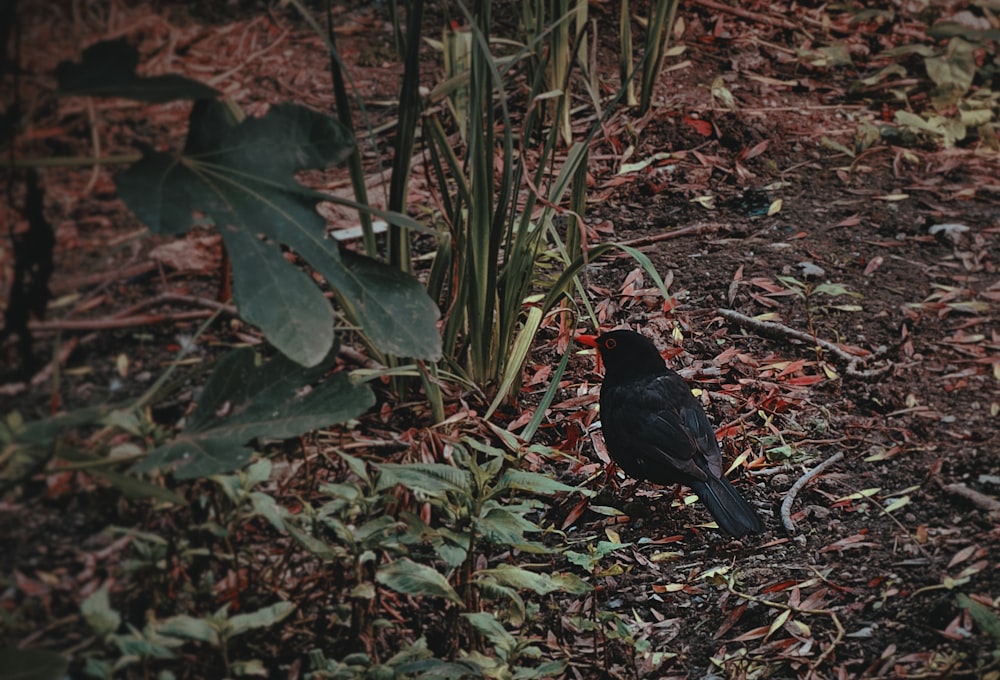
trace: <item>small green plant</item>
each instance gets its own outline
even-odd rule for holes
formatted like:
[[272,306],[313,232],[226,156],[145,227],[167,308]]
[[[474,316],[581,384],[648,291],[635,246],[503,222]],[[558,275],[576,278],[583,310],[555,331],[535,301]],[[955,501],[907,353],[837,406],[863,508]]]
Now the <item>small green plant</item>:
[[842,284],[825,282],[816,284],[807,281],[803,281],[791,276],[778,276],[777,279],[798,298],[804,302],[810,319],[816,315],[831,310],[850,312],[859,312],[864,310],[861,306],[853,303],[831,302],[827,299],[845,296],[857,299],[864,298],[861,294],[852,291]]
[[[978,19],[987,27],[977,28],[971,26],[977,19],[971,11],[965,23],[930,19],[926,32],[932,43],[914,42],[885,50],[879,57],[891,59],[891,63],[859,81],[856,90],[889,91],[894,125],[880,125],[864,122],[859,127],[860,146],[866,147],[881,139],[903,146],[926,144],[950,147],[974,138],[993,150],[1000,149],[997,132],[1000,125],[1000,94],[993,85],[1000,65],[996,46],[1000,33],[987,17]],[[873,17],[859,16],[862,21]],[[862,14],[873,11],[861,9]]]
[[[321,485],[315,502],[304,502],[294,515],[263,492],[253,490],[253,482],[266,476],[266,460],[256,464],[246,472],[219,480],[232,502],[247,509],[246,517],[259,516],[321,561],[336,565],[335,573],[342,574],[344,597],[330,613],[344,636],[339,647],[361,649],[387,621],[380,609],[382,587],[412,599],[415,606],[428,599],[443,601],[442,614],[425,618],[446,631],[449,648],[436,650],[436,654],[488,674],[517,673],[527,677],[548,677],[564,662],[538,663],[541,655],[529,632],[535,606],[524,594],[542,597],[554,592],[581,594],[591,591],[589,584],[573,575],[500,563],[484,567],[479,563],[497,551],[516,550],[544,557],[554,555],[555,550],[529,537],[543,529],[530,518],[543,507],[535,497],[580,490],[542,475],[513,469],[502,450],[468,438],[446,443],[446,453],[454,463],[368,464],[341,451],[336,454],[351,473],[346,481]],[[325,652],[316,657],[315,666],[347,673],[344,666],[375,667],[370,649],[330,662]],[[420,652],[417,658],[401,657],[398,664],[439,664]],[[485,655],[475,651],[481,640],[489,644],[493,653]],[[429,504],[430,514],[414,512],[414,503]]]
[[106,653],[88,653],[84,671],[90,677],[111,679],[131,666],[138,664],[147,667],[149,663],[179,658],[178,648],[187,641],[208,644],[218,649],[227,675],[260,675],[265,666],[258,660],[235,660],[230,658],[229,650],[231,641],[252,630],[272,627],[290,614],[295,607],[289,602],[280,602],[247,614],[229,615],[227,604],[211,615],[200,617],[177,615],[161,621],[152,620],[141,630],[129,625],[122,632],[122,619],[118,611],[111,607],[108,589],[101,587],[81,603],[81,613],[97,638],[107,650],[117,653],[110,659]]

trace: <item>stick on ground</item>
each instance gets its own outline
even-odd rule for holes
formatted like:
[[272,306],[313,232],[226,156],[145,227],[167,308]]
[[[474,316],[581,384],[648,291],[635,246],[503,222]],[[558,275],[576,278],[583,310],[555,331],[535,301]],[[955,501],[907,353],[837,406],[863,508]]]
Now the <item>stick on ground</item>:
[[840,461],[844,456],[843,452],[838,452],[812,469],[797,480],[786,494],[783,500],[780,511],[782,522],[786,529],[790,532],[794,531],[795,525],[791,518],[791,507],[800,490],[813,479],[823,472],[825,469]]

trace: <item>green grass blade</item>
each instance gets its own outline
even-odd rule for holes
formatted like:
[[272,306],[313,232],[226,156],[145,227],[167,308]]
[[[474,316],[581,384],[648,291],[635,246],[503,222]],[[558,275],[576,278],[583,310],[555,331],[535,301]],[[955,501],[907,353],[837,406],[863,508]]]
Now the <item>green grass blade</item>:
[[555,371],[551,376],[549,386],[543,396],[532,418],[522,432],[521,437],[528,443],[530,443],[541,424],[547,410],[551,404],[559,387],[562,375],[563,375],[568,364],[568,360],[574,351],[571,344],[565,351],[561,360]]
[[528,308],[527,318],[512,348],[509,359],[505,363],[506,369],[501,381],[497,394],[484,415],[484,419],[489,419],[498,406],[510,394],[511,390],[520,378],[520,372],[529,352],[533,340],[539,328],[544,315],[540,308],[533,306]]

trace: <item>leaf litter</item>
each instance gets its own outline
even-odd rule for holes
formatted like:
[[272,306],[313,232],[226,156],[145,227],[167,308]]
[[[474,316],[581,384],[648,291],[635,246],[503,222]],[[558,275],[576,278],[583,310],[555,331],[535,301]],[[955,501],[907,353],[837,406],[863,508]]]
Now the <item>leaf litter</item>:
[[[889,61],[879,52],[926,28],[912,17],[861,16],[797,7],[794,12],[747,15],[705,0],[685,14],[685,57],[707,70],[677,69],[664,86],[669,107],[627,129],[608,127],[609,156],[631,147],[628,165],[595,166],[594,238],[632,240],[653,260],[673,295],[667,304],[628,259],[594,262],[587,283],[603,326],[630,324],[648,334],[695,387],[722,434],[733,477],[772,513],[768,534],[751,545],[723,544],[687,495],[618,478],[606,480],[595,406],[599,382],[591,356],[575,356],[539,433],[560,457],[508,440],[524,467],[598,492],[595,498],[572,496],[546,510],[576,546],[568,561],[601,588],[588,600],[567,599],[538,625],[550,649],[565,651],[575,677],[601,677],[593,671],[681,677],[714,673],[747,678],[769,669],[791,677],[862,677],[986,673],[997,645],[997,515],[988,503],[1000,493],[995,449],[1000,358],[997,202],[997,160],[961,145],[976,121],[943,122],[929,113],[918,120],[891,110],[880,118],[935,144],[898,147],[855,139],[860,106],[846,102],[847,91]],[[275,477],[291,493],[349,479],[348,465],[326,459],[332,446],[391,462],[441,463],[459,431],[493,440],[497,431],[477,425],[469,404],[449,403],[450,424],[439,433],[426,428],[426,410],[380,397],[384,418],[365,416],[351,429],[318,436]],[[119,538],[111,545],[73,547],[40,509],[19,528],[28,550],[50,536],[53,564],[13,571],[29,616],[39,621],[103,590],[94,569],[125,549],[152,551],[150,537]],[[192,71],[219,61],[219,45],[234,69],[227,93],[253,99],[255,73],[274,74],[321,109],[326,102],[301,75],[310,70],[263,46],[278,27],[258,19],[179,34]],[[968,50],[959,45],[924,56],[932,82],[919,81],[909,96],[925,101],[951,82],[968,89]],[[545,388],[566,331],[554,320],[542,329],[520,399],[527,408]],[[51,479],[47,497],[65,502],[64,514],[85,518],[79,531],[97,533],[75,493],[107,498],[107,490],[88,477],[60,475]],[[69,378],[79,401],[100,377],[116,373],[125,334],[84,345],[93,373]],[[870,382],[845,374],[820,338],[852,357],[873,355],[883,346],[891,369]],[[282,586],[313,600],[344,586],[334,577],[312,573],[291,550],[294,576]],[[221,561],[198,566],[232,590],[260,598],[270,589]],[[819,30],[825,21],[836,44],[775,46],[782,21]],[[795,483],[839,452],[843,456],[805,482],[792,503],[795,531],[780,530],[776,507]],[[585,607],[599,607],[627,619],[630,629],[600,627],[601,639],[585,634]],[[836,308],[828,295],[791,284],[791,278],[858,294],[861,310]],[[720,308],[799,331],[804,337],[769,335],[718,314]],[[85,272],[98,239],[67,225],[84,248],[63,274]],[[130,382],[162,357],[148,345],[128,353]],[[420,607],[397,591],[383,593],[386,609],[399,623]],[[272,550],[273,534],[249,525],[229,541],[260,541],[262,556]],[[907,87],[903,68],[865,85],[884,93]],[[392,82],[378,68],[360,68],[361,87],[374,92]],[[80,201],[85,221],[118,214],[105,203]],[[781,180],[780,196],[766,191],[763,215],[747,190]],[[197,574],[178,573],[158,586],[175,589]],[[314,637],[297,632],[287,634],[304,650]],[[833,140],[844,156],[823,152],[823,136]],[[8,508],[3,524],[10,529],[23,508]],[[714,73],[724,64],[745,81]],[[517,432],[518,413],[499,421]],[[382,571],[382,581],[399,583],[398,573]],[[98,303],[109,312],[117,301],[111,295]],[[75,176],[73,190],[85,188],[88,178]],[[401,491],[400,505],[420,505]],[[174,332],[152,343],[175,342]],[[388,649],[395,639],[371,641]],[[80,565],[74,573],[55,564]]]

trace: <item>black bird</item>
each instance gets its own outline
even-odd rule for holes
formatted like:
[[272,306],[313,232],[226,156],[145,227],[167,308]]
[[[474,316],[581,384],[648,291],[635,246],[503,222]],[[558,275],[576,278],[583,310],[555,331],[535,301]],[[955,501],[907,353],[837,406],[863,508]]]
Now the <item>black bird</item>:
[[629,476],[663,485],[682,483],[695,491],[723,531],[736,538],[765,530],[761,519],[723,474],[721,453],[712,427],[702,407],[683,378],[668,368],[654,344],[642,335],[628,330],[617,330],[598,335],[577,335],[578,343],[597,349],[605,365],[605,373],[600,396],[601,419],[605,442],[612,458]]

